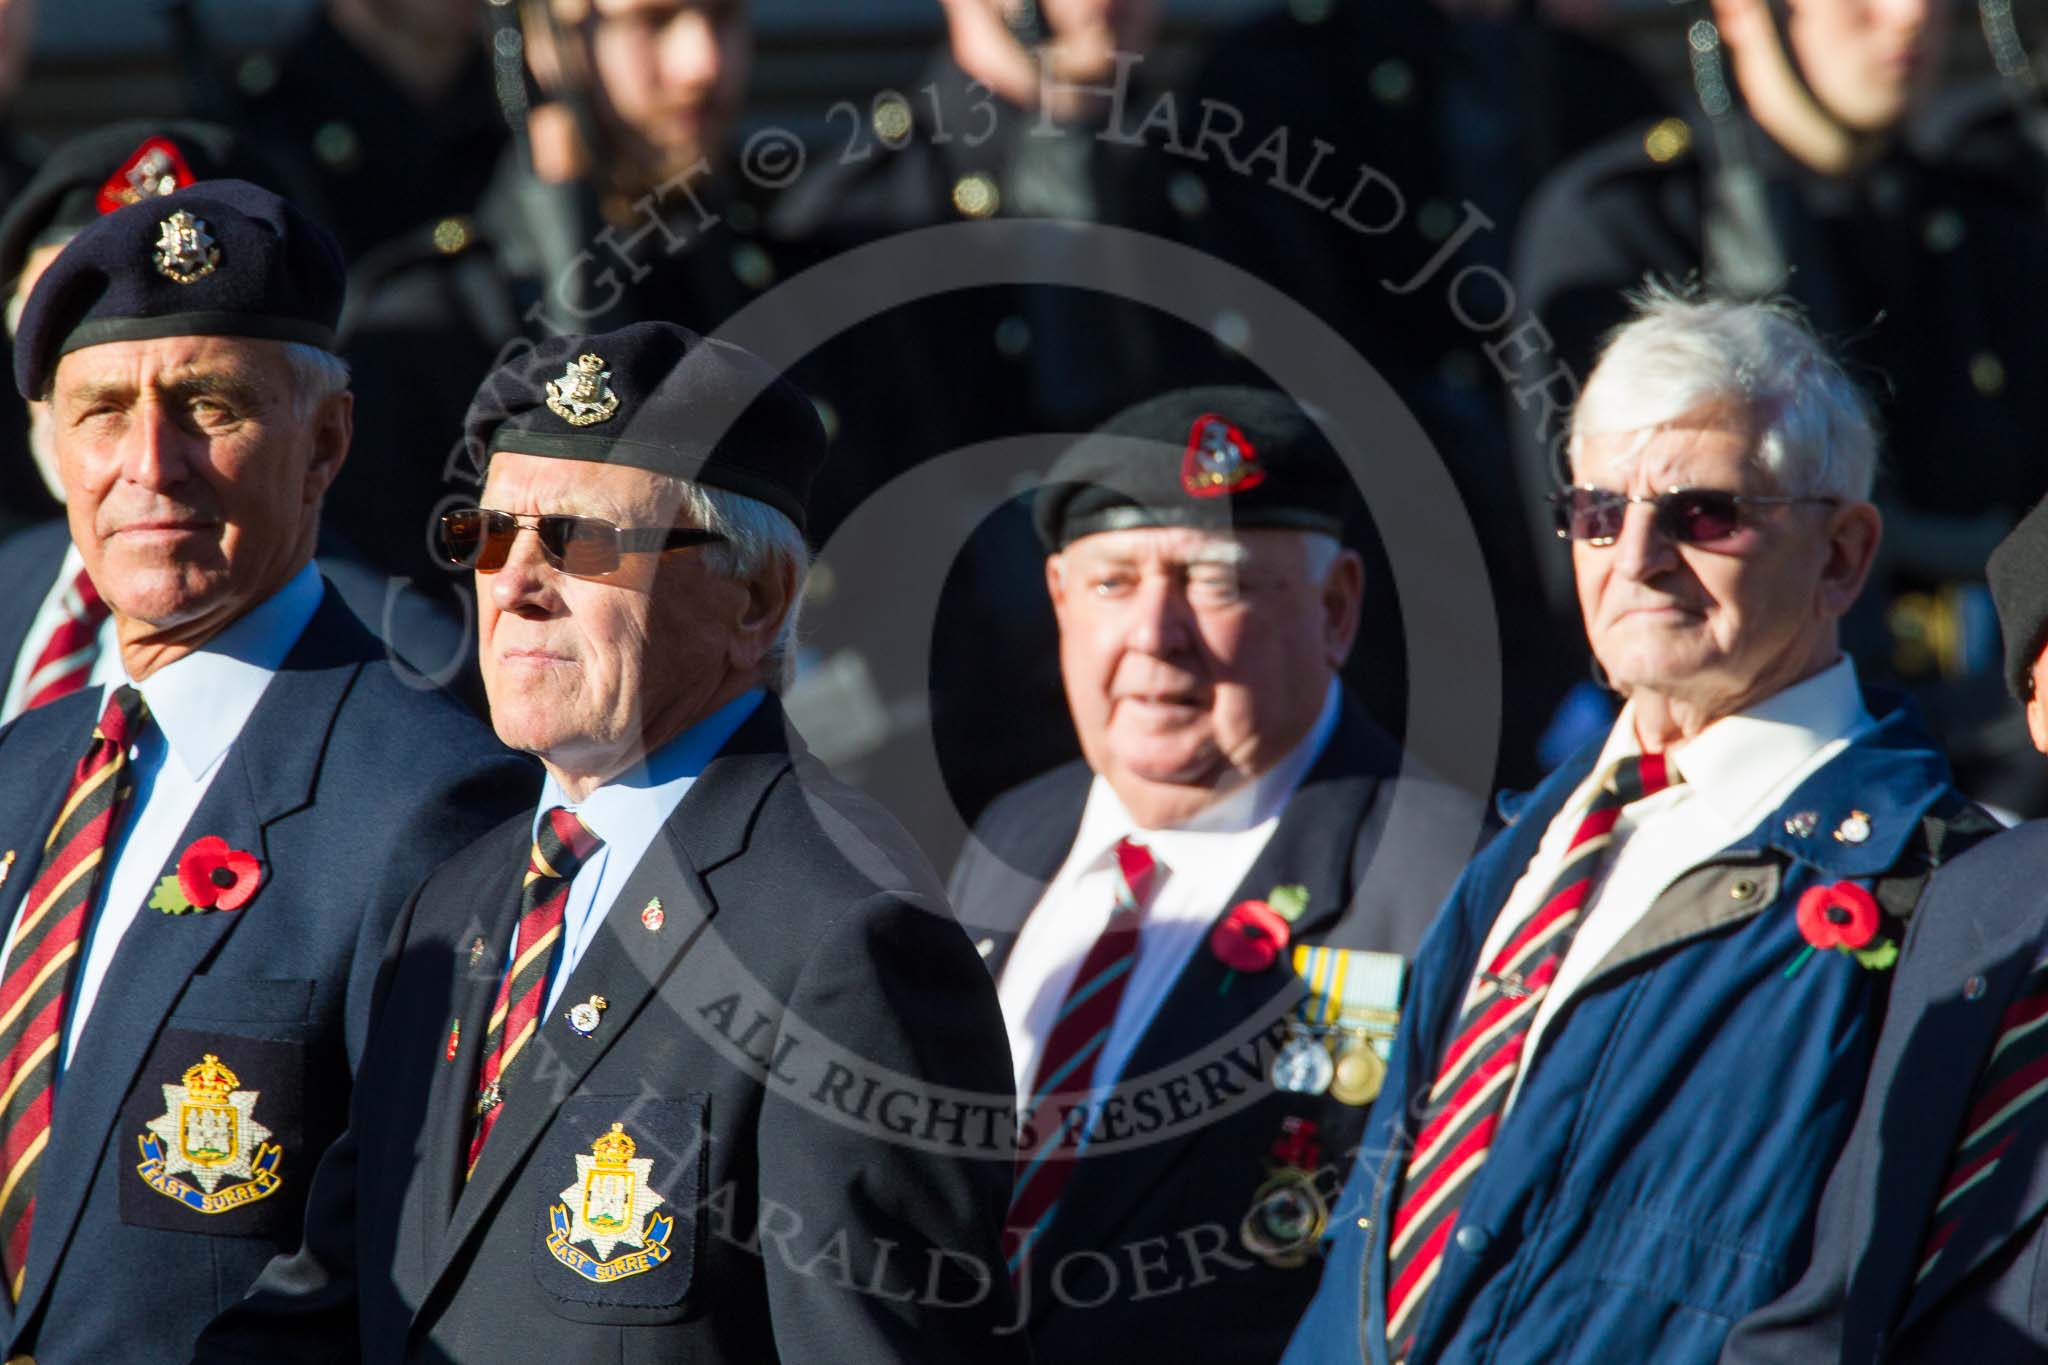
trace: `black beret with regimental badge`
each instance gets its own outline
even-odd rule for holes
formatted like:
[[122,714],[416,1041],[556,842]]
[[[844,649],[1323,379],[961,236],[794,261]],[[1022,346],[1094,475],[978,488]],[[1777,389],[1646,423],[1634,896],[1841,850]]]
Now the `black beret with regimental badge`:
[[42,397],[63,355],[109,342],[181,336],[234,336],[298,342],[331,351],[346,283],[340,250],[329,234],[279,195],[241,180],[219,180],[129,204],[84,227],[65,247],[34,287],[21,317],[14,359],[16,387],[24,397]]
[[2048,639],[2048,500],[2036,505],[1989,555],[1986,573],[2003,636],[2006,681],[2013,695],[2024,702],[2030,694],[2029,679],[2035,663]]
[[204,180],[241,179],[289,194],[289,173],[247,139],[222,125],[183,119],[122,121],[84,133],[57,146],[0,215],[0,287],[11,287],[34,249],[63,242],[102,216],[141,199],[165,196]]
[[1313,416],[1283,392],[1249,387],[1217,386],[1176,391],[1129,408],[1071,447],[1055,464],[1035,499],[1033,513],[1040,539],[1052,552],[1080,538],[1106,531],[1165,526],[1223,530],[1258,528],[1293,529],[1342,536],[1350,477]]
[[494,371],[481,385],[465,419],[465,442],[479,469],[500,451],[631,466],[752,497],[783,512],[802,530],[813,477],[827,454],[827,439],[813,403],[803,392],[753,353],[669,322],[641,322],[599,335],[552,337]]

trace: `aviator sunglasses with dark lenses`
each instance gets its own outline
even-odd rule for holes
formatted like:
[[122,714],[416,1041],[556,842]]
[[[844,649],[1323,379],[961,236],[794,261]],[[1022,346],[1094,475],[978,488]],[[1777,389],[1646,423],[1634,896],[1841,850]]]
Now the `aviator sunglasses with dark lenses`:
[[600,518],[562,514],[514,514],[477,507],[458,508],[443,515],[440,525],[444,553],[452,563],[486,573],[498,571],[506,562],[520,527],[535,529],[545,558],[555,568],[572,576],[603,576],[617,570],[623,553],[687,548],[723,541],[723,535],[699,528],[623,528]]
[[1837,503],[1838,498],[1742,495],[1720,489],[1676,488],[1651,496],[1628,495],[1614,490],[1573,486],[1548,495],[1554,510],[1556,535],[1564,539],[1588,541],[1597,546],[1612,545],[1620,536],[1630,503],[1650,503],[1657,532],[1674,543],[1709,547],[1730,540],[1745,526],[1744,507]]

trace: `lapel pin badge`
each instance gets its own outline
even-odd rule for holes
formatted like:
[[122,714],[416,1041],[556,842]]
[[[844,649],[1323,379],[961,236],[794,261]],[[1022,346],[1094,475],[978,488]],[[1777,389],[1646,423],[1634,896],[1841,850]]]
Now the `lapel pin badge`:
[[468,952],[468,967],[475,968],[479,966],[486,951],[486,941],[481,935],[473,939]]
[[593,994],[587,1001],[577,1004],[567,1011],[566,1018],[572,1030],[581,1036],[588,1037],[599,1027],[603,1011],[608,1008],[608,1000],[603,996]]
[[451,1029],[447,1041],[444,1055],[446,1060],[453,1061],[458,1052],[460,1033],[460,1020],[458,1019],[451,1024]]
[[8,849],[0,858],[0,886],[4,886],[16,857],[16,850]]
[[1852,810],[1849,816],[1845,818],[1834,832],[1835,840],[1852,844],[1859,844],[1869,839],[1872,829],[1868,813],[1860,810]]
[[648,932],[659,932],[665,923],[665,913],[660,898],[651,898],[640,914],[640,921]]
[[1813,833],[1818,823],[1818,813],[1810,810],[1803,810],[1787,818],[1784,824],[1785,832],[1795,837],[1805,838]]

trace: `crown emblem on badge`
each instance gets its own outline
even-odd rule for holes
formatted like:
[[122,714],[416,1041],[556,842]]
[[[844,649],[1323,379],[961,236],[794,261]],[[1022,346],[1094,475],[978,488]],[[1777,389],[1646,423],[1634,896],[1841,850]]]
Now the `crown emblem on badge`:
[[637,1143],[623,1131],[623,1124],[614,1122],[609,1131],[593,1141],[592,1150],[597,1168],[611,1170],[625,1170],[637,1151]]
[[1249,490],[1264,481],[1267,472],[1258,460],[1256,449],[1232,423],[1214,414],[1204,414],[1193,421],[1182,463],[1181,480],[1184,491],[1196,498],[1211,498]]
[[227,1103],[231,1094],[240,1084],[238,1076],[221,1062],[216,1054],[204,1054],[202,1062],[183,1072],[183,1083],[192,1102],[198,1104],[218,1105]]
[[159,273],[179,284],[190,284],[213,273],[219,265],[221,254],[204,221],[184,210],[178,210],[162,221],[153,259]]
[[603,358],[595,354],[583,354],[567,366],[562,377],[545,384],[548,408],[573,426],[585,426],[603,422],[614,416],[619,406],[619,399],[607,383],[610,373]]

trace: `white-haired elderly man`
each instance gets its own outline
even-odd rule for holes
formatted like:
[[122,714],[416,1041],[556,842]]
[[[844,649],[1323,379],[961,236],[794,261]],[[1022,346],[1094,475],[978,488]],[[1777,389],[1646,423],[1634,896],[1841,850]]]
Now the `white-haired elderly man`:
[[1659,296],[1642,300],[1590,376],[1572,431],[1573,486],[1557,494],[1559,534],[1568,540],[1589,643],[1625,704],[1609,734],[1504,813],[1512,823],[1466,871],[1418,955],[1389,1074],[1340,1209],[1329,1268],[1286,1359],[1303,1362],[1713,1362],[1733,1320],[1778,1294],[1802,1269],[1820,1188],[1855,1111],[1888,993],[1891,962],[1929,867],[1989,823],[1953,791],[1946,762],[1905,704],[1862,692],[1836,627],[1864,583],[1882,528],[1868,497],[1877,445],[1863,398],[1807,327],[1783,307]]
[[489,377],[470,412],[467,437],[489,462],[480,505],[447,515],[447,549],[477,572],[484,677],[499,738],[541,758],[549,774],[540,802],[446,863],[412,898],[394,935],[368,1046],[382,1082],[358,1091],[349,1135],[319,1173],[301,1255],[273,1265],[253,1296],[201,1343],[201,1360],[688,1360],[710,1363],[1021,1360],[1022,1337],[996,1335],[1011,1311],[998,1247],[1013,1154],[1009,1059],[994,989],[931,872],[900,826],[816,766],[777,704],[808,559],[801,527],[825,437],[809,400],[749,353],[659,322],[599,335],[553,338]]

